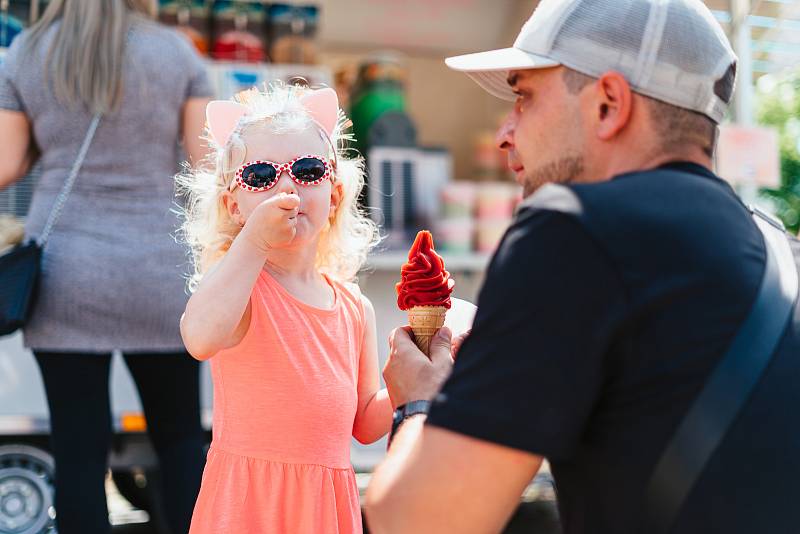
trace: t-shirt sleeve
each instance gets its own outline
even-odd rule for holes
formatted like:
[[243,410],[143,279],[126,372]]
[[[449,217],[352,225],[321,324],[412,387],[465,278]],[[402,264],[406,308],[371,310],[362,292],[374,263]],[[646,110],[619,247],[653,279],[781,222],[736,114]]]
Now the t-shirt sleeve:
[[193,98],[212,97],[213,93],[208,74],[208,67],[192,44],[188,40],[185,36],[179,35],[186,59],[186,63],[189,73],[189,78],[185,99]]
[[605,355],[624,309],[624,290],[613,267],[603,252],[574,216],[555,211],[538,211],[525,215],[509,229],[490,266],[478,302],[478,309],[471,334],[461,347],[452,374],[431,408],[427,423],[473,437],[556,459],[569,457],[577,446],[588,418],[597,402],[607,374]]
[[18,67],[18,59],[20,52],[20,37],[18,37],[13,42],[2,58],[0,58],[0,109],[12,111],[25,111],[24,105],[22,99],[15,81],[16,72]]

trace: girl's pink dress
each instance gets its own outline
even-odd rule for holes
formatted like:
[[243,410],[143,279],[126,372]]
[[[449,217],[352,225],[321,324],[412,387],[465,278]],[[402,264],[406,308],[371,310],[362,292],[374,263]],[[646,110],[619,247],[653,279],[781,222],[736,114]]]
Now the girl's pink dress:
[[214,387],[213,437],[189,533],[349,534],[362,532],[358,490],[349,457],[351,438],[358,401],[358,370],[365,325],[363,304],[358,289],[327,279],[334,290],[335,304],[331,310],[319,309],[299,301],[263,270],[251,295],[252,312],[250,328],[240,344],[215,355],[210,361]]

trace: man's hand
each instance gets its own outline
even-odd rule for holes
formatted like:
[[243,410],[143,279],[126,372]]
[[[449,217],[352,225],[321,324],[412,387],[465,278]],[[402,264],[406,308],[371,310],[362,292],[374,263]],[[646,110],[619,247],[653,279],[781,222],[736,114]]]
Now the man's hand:
[[296,234],[297,216],[299,211],[300,199],[296,194],[280,193],[266,200],[257,206],[248,218],[242,231],[247,240],[264,253],[273,248],[288,244],[293,240]]
[[451,349],[451,331],[446,327],[441,328],[430,342],[430,358],[420,351],[410,336],[410,327],[394,329],[389,338],[390,350],[389,357],[383,371],[383,375],[393,407],[399,406],[415,400],[432,400],[439,391],[451,372],[453,364]]

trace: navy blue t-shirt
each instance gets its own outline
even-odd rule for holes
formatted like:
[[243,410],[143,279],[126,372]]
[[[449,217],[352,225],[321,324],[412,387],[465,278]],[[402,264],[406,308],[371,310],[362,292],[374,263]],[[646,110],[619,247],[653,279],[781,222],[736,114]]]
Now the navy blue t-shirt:
[[[625,534],[639,531],[645,486],[661,453],[709,375],[730,344],[756,296],[765,265],[765,248],[761,233],[730,187],[705,168],[689,163],[672,163],[653,170],[625,174],[603,183],[543,187],[526,202],[492,260],[480,296],[472,333],[462,346],[452,374],[432,408],[427,424],[548,457],[552,467],[565,534],[590,533]],[[774,358],[746,406],[694,488],[676,523],[674,533],[800,533],[800,314],[796,313]],[[797,259],[797,240],[791,243]]]

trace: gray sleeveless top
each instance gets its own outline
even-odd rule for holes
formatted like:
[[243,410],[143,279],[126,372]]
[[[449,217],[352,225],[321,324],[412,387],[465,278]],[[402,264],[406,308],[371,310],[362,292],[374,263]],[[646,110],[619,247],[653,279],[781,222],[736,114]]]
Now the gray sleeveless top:
[[[178,323],[187,300],[186,277],[190,266],[187,252],[175,239],[179,224],[173,178],[185,156],[179,146],[182,107],[187,98],[212,96],[203,62],[185,38],[173,30],[151,21],[137,21],[131,26],[123,72],[123,98],[118,112],[103,117],[69,198],[45,248],[40,291],[30,323],[24,329],[25,345],[35,350],[104,352],[116,349],[131,352],[169,352],[183,349]],[[33,135],[41,151],[42,174],[35,191],[25,225],[28,238],[40,234],[55,199],[71,168],[92,117],[85,110],[69,110],[58,102],[44,76],[44,61],[58,22],[48,32],[37,50],[27,53],[23,50],[27,31],[14,40],[0,69],[0,108],[24,112],[32,123]]]

